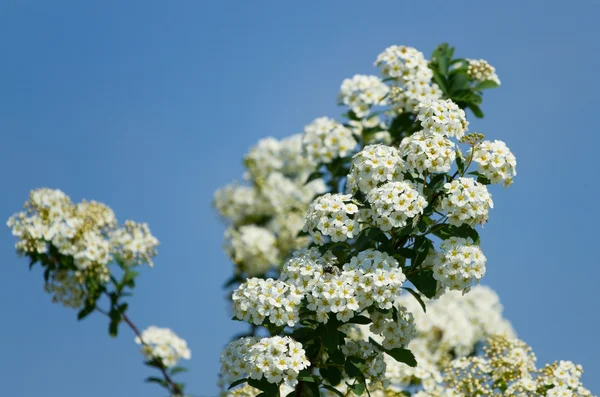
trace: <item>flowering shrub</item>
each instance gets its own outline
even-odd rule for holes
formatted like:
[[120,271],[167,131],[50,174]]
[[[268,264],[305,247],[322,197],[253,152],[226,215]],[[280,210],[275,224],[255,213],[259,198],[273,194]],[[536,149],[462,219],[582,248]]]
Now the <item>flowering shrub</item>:
[[[304,132],[284,139],[264,138],[245,155],[245,183],[233,183],[215,192],[213,205],[228,223],[224,248],[234,265],[233,275],[224,287],[230,289],[233,319],[249,323],[249,334],[232,340],[221,353],[221,381],[229,396],[343,396],[376,393],[380,396],[591,396],[580,382],[582,368],[569,362],[554,363],[537,371],[532,350],[516,338],[495,293],[479,285],[487,266],[476,229],[488,221],[493,204],[488,184],[511,185],[516,175],[516,158],[501,140],[485,140],[483,134],[470,132],[467,112],[482,118],[483,91],[501,84],[494,68],[483,60],[454,58],[454,49],[445,44],[438,46],[429,61],[415,48],[400,46],[387,47],[374,61],[382,76],[357,75],[342,82],[337,102],[347,108],[342,121],[320,116],[305,127]],[[110,207],[93,201],[75,204],[59,190],[39,189],[32,192],[24,210],[7,221],[17,239],[16,251],[44,269],[45,288],[56,302],[78,309],[79,320],[96,311],[109,317],[109,334],[115,337],[122,322],[132,329],[148,366],[158,369],[161,376],[146,379],[165,388],[171,396],[185,396],[184,385],[172,379],[186,369],[177,363],[192,356],[186,342],[170,330],[152,326],[141,332],[127,315],[129,297],[142,264],[152,265],[158,243],[147,225],[127,221],[120,227]]]

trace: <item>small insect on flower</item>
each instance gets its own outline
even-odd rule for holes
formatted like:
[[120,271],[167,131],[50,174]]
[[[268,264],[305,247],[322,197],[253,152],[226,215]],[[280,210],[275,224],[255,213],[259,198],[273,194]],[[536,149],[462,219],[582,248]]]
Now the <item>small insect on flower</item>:
[[338,267],[329,265],[323,268],[323,273],[327,274],[338,275],[340,274],[340,270]]

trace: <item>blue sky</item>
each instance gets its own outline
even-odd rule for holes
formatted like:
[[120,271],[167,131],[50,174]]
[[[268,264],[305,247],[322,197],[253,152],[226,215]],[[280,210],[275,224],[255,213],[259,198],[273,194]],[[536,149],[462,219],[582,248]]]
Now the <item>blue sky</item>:
[[[598,49],[600,3],[595,1],[415,2],[392,1],[264,2],[171,1],[5,1],[0,6],[0,167],[4,183],[0,201],[0,219],[20,209],[30,189],[43,186],[64,189],[74,200],[95,199],[110,204],[120,219],[147,221],[162,244],[154,269],[145,271],[130,305],[131,317],[142,327],[154,325],[170,327],[187,340],[193,352],[191,372],[183,377],[193,395],[214,396],[220,349],[242,324],[231,322],[221,285],[232,269],[221,249],[223,227],[210,206],[213,190],[241,175],[241,157],[251,145],[264,136],[281,137],[302,131],[303,126],[317,116],[340,116],[335,100],[341,80],[356,73],[376,73],[371,65],[378,53],[391,44],[413,45],[427,54],[441,41],[455,44],[459,56],[488,59],[496,67],[504,86],[485,94],[485,120],[472,120],[472,129],[505,141],[517,156],[519,174],[512,189],[493,189],[496,206],[481,234],[489,269],[484,281],[498,291],[518,334],[535,348],[540,364],[566,358],[585,365],[584,381],[594,393],[600,393],[600,354],[597,285],[600,273],[595,247],[599,218],[597,212],[598,126],[591,115],[597,114],[600,61]],[[163,396],[154,386],[141,383],[148,373],[127,328],[115,339],[108,338],[106,320],[95,315],[78,324],[74,312],[52,304],[42,290],[42,276],[14,254],[12,237],[6,228],[0,238],[1,287],[0,370],[2,396],[95,397]]]

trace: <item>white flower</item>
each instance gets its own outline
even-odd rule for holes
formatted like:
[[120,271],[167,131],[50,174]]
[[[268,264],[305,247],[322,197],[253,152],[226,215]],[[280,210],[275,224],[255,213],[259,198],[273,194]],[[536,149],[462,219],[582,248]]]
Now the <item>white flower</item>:
[[276,326],[284,326],[282,325],[294,326],[299,320],[299,315],[300,303],[303,297],[299,290],[293,285],[280,280],[253,278],[249,278],[236,289],[232,295],[234,316],[241,320],[247,321],[256,325],[260,325],[264,322],[267,321]]
[[506,186],[511,185],[516,174],[516,158],[503,141],[496,140],[494,141],[484,141],[475,147],[474,152],[470,151],[469,154],[473,156],[473,160],[479,165],[478,172],[487,178],[493,183],[502,183]]
[[146,223],[137,223],[128,219],[123,226],[111,232],[109,236],[112,247],[113,253],[123,260],[128,265],[147,263],[149,266],[153,266],[152,258],[156,255],[156,248],[160,242],[152,235],[148,226]]
[[486,259],[478,245],[474,245],[472,239],[457,238],[453,237],[449,239],[444,240],[440,246],[440,251],[435,254],[433,261],[433,276],[439,283],[440,288],[445,289],[464,291],[474,284],[477,284],[485,274],[486,270]]
[[384,231],[388,231],[394,228],[401,228],[405,226],[409,220],[423,213],[424,208],[427,206],[427,200],[408,182],[404,181],[402,182],[389,182],[370,191],[367,196],[368,201],[373,211],[373,217],[379,227]]
[[485,185],[479,183],[471,178],[461,177],[453,181],[444,185],[445,195],[441,201],[440,206],[440,211],[446,213],[450,224],[460,226],[458,225],[467,224],[472,226],[476,224],[483,224],[487,221],[489,208],[493,208],[493,202],[490,194]]
[[347,183],[348,189],[353,193],[359,190],[366,194],[383,182],[398,181],[402,179],[403,162],[397,149],[384,145],[369,145],[355,155],[354,155]]
[[431,173],[447,173],[450,169],[456,157],[455,144],[441,134],[432,133],[417,132],[402,140],[399,150],[401,155],[406,161],[405,168],[410,171],[416,176],[423,176],[424,172]]
[[378,311],[373,311],[369,314],[373,322],[370,327],[371,332],[381,335],[383,338],[382,344],[384,348],[389,349],[404,347],[416,336],[416,328],[413,315],[404,307],[397,308],[397,320],[393,320],[392,313],[384,314]]
[[135,337],[136,344],[142,344],[142,352],[147,360],[159,359],[166,367],[173,367],[182,359],[191,359],[191,352],[187,345],[186,341],[177,336],[172,330],[165,328],[160,328],[151,326],[142,332],[141,337]]
[[479,60],[473,59],[467,59],[468,64],[467,68],[467,73],[469,77],[473,80],[480,82],[487,81],[492,81],[499,85],[501,84],[500,80],[495,71],[495,68],[489,64],[486,60],[480,59]]
[[442,93],[437,84],[432,83],[433,72],[428,68],[428,62],[422,53],[414,48],[405,46],[398,46],[394,45],[385,49],[382,53],[378,55],[375,65],[379,67],[384,77],[389,78],[394,78],[397,85],[392,88],[391,100],[398,111],[407,111],[412,112],[415,106],[420,102],[431,100],[441,99]]
[[388,93],[389,89],[377,76],[357,75],[343,81],[340,89],[339,98],[340,102],[349,107],[358,118],[363,118],[369,115],[372,106],[381,105],[386,105],[385,98]]
[[297,377],[300,371],[308,367],[309,363],[302,345],[289,337],[273,337],[260,339],[253,337],[242,338],[232,342],[226,347],[221,355],[221,372],[227,384],[243,378],[261,379],[264,377],[269,383],[279,383],[283,381],[290,386],[295,386],[297,382]]
[[326,117],[322,117],[316,119],[311,123],[305,127],[302,143],[305,151],[311,161],[322,163],[329,163],[336,158],[348,156],[357,144],[351,131],[334,120]]
[[421,124],[424,134],[430,134],[437,133],[449,137],[454,137],[458,139],[462,138],[468,128],[468,124],[464,110],[459,107],[455,103],[449,100],[430,100],[419,103],[416,109],[418,112],[417,119]]
[[359,231],[359,226],[355,214],[359,213],[357,205],[353,203],[351,195],[335,194],[328,193],[318,197],[312,202],[309,208],[305,223],[304,230],[310,233],[315,243],[320,244],[326,243],[322,236],[328,236],[333,241],[343,241],[355,237]]
[[226,251],[234,263],[236,264],[239,271],[251,276],[263,274],[273,266],[279,262],[279,252],[277,246],[277,240],[274,234],[267,229],[254,225],[241,226],[237,229],[228,229],[225,234],[227,242],[225,246]]
[[255,188],[248,186],[233,183],[217,190],[214,195],[213,205],[222,216],[235,224],[242,223],[246,220],[255,217],[259,217],[268,214],[272,211],[271,207],[268,202],[261,197]]

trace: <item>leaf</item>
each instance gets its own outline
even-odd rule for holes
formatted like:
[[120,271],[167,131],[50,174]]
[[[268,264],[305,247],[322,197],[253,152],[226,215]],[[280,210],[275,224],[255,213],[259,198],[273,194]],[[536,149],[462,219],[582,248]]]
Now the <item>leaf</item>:
[[410,275],[408,278],[415,287],[424,295],[429,298],[433,298],[437,291],[437,281],[433,276],[433,271],[428,269],[424,269],[426,270],[421,270],[415,274]]
[[315,171],[309,175],[305,183],[305,185],[315,180],[320,179],[324,177],[324,173],[320,171]]
[[223,288],[227,288],[237,283],[244,281],[244,280],[245,279],[238,275],[234,275],[224,283]]
[[481,109],[477,105],[473,104],[468,104],[467,106],[473,113],[477,118],[483,118],[484,116],[484,115]]
[[369,337],[369,342],[378,348],[379,350],[384,351],[386,350],[377,342],[371,337]]
[[[306,383],[311,393],[312,397],[319,397],[320,395],[319,385],[316,383]],[[277,395],[278,397],[278,394]]]
[[228,386],[227,390],[230,390],[237,386],[242,385],[240,384],[248,382],[248,378],[242,378],[237,380]]
[[338,368],[334,367],[328,367],[326,368],[322,368],[319,370],[322,377],[330,384],[334,386],[339,384],[340,383],[342,378],[342,374],[340,370]]
[[251,379],[247,379],[247,383],[251,386],[265,392],[267,396],[279,396],[279,390],[277,385],[269,382],[264,378],[259,380],[253,379],[249,378]]
[[490,80],[485,80],[476,85],[475,90],[483,90],[488,89],[495,88],[499,87],[499,84],[494,81]]
[[452,76],[451,76],[449,80],[451,82],[449,83],[450,89],[450,94],[452,94],[456,93],[460,91],[469,89],[469,82],[467,76],[464,74],[456,74]]
[[417,364],[416,358],[410,350],[402,348],[397,348],[393,349],[386,350],[386,353],[393,357],[396,361],[407,364],[411,367],[415,367]]
[[459,226],[444,224],[443,226],[433,232],[433,234],[445,240],[451,237],[455,237],[468,238],[472,240],[475,245],[479,245],[480,239],[478,232],[472,227],[466,224]]
[[109,335],[112,337],[116,337],[118,334],[118,328],[121,318],[119,317],[112,318],[112,316],[111,315],[111,320],[109,326]]
[[[322,384],[321,387],[330,391],[341,397],[346,397],[345,394],[335,388],[331,386],[326,384]],[[292,392],[295,393],[295,392],[296,391]]]
[[423,236],[417,236],[414,241],[414,247],[415,257],[411,264],[411,269],[415,269],[423,263],[426,258],[428,254],[429,250],[433,248],[433,244],[431,240]]
[[365,384],[361,382],[357,382],[353,384],[352,385],[348,384],[349,389],[355,394],[359,396],[363,394],[365,390]]
[[145,379],[145,382],[150,383],[156,383],[166,388],[167,386],[168,388],[168,382],[163,379],[158,377],[154,377],[152,376]]
[[82,320],[83,319],[96,310],[94,305],[87,305],[89,306],[85,306],[81,311],[79,311],[77,316],[78,320]]
[[346,373],[350,378],[354,378],[358,376],[361,372],[359,368],[349,359],[347,359],[345,365],[344,364],[344,369]]
[[348,321],[348,323],[360,324],[364,324],[363,325],[372,323],[372,320],[369,318],[365,316],[361,315],[356,315],[358,316],[355,316]]
[[173,368],[170,371],[171,375],[175,375],[179,373],[189,372],[188,371],[188,369],[184,367],[178,366]]
[[426,305],[421,296],[419,293],[411,288],[407,287],[403,287],[401,288],[409,292],[419,303],[423,309],[426,314]]
[[459,173],[461,176],[464,175],[465,169],[465,163],[463,158],[461,154],[459,153],[457,153],[456,157],[457,169]]

